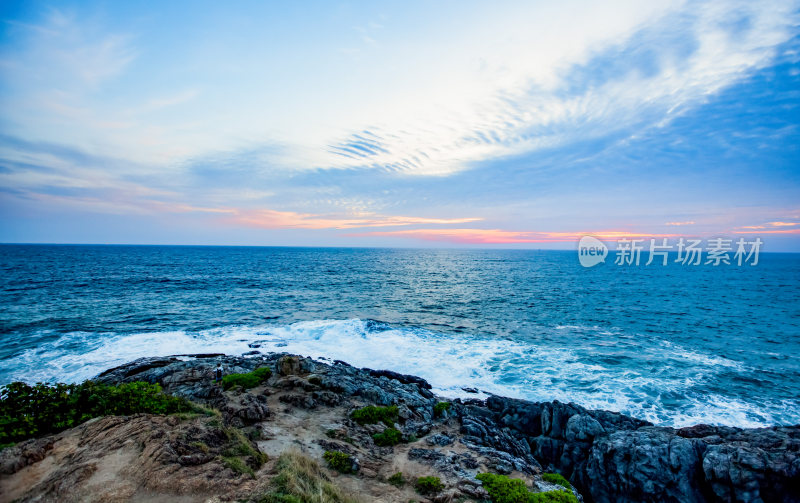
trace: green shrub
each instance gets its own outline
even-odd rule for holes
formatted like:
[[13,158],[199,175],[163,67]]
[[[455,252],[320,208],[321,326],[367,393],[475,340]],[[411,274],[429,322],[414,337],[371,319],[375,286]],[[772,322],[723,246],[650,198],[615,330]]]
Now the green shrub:
[[475,477],[481,481],[482,485],[489,495],[493,503],[524,503],[529,501],[530,492],[523,481],[518,479],[512,479],[506,476],[490,473],[481,473]]
[[578,503],[577,499],[571,491],[560,490],[535,493],[528,490],[524,482],[518,479],[513,479],[503,475],[488,473],[480,473],[476,478],[481,481],[484,488],[489,493],[492,503]]
[[239,374],[239,373],[230,374],[223,377],[222,382],[223,388],[227,390],[235,386],[239,386],[246,390],[257,386],[264,382],[272,376],[272,370],[268,367],[260,367],[248,373]]
[[392,485],[396,486],[397,487],[401,487],[406,484],[404,483],[406,482],[402,473],[401,472],[397,472],[388,478],[388,482]]
[[450,410],[452,404],[449,402],[438,402],[434,407],[434,417],[442,417],[446,412]]
[[572,487],[568,480],[561,475],[557,473],[543,473],[541,476],[544,481],[560,485],[567,489],[571,491]]
[[439,477],[433,476],[418,477],[415,484],[416,491],[424,495],[434,495],[442,491],[444,487]]
[[165,414],[194,411],[196,407],[185,399],[164,394],[159,385],[142,382],[126,383],[112,386],[88,381],[78,384],[51,384],[39,383],[32,386],[19,381],[0,387],[0,444],[16,442],[29,438],[58,432],[78,425],[94,417],[109,415],[128,415],[140,413]]
[[531,493],[530,503],[578,503],[577,499],[573,493],[563,490],[557,490],[555,491],[551,491],[536,493]]
[[393,428],[388,428],[382,432],[372,435],[372,437],[376,445],[381,446],[393,446],[399,444],[402,438],[402,435],[400,431],[392,427]]
[[361,425],[370,424],[374,424],[380,422],[384,422],[387,426],[391,426],[397,421],[399,416],[398,411],[398,407],[393,405],[388,407],[378,406],[367,406],[356,410],[351,413],[351,418]]
[[323,457],[327,462],[330,468],[345,474],[354,473],[353,466],[353,461],[350,455],[340,451],[325,451]]

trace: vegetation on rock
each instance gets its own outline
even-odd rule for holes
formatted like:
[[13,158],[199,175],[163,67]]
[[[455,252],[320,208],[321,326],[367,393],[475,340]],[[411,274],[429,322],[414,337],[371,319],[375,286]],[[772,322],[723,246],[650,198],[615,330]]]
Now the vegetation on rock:
[[541,476],[544,481],[560,485],[569,490],[572,490],[572,487],[568,480],[561,475],[557,473],[543,473]]
[[380,406],[367,406],[356,410],[351,413],[351,418],[361,425],[370,424],[374,424],[379,422],[383,422],[388,426],[392,426],[399,418],[398,407],[393,405],[388,407]]
[[354,473],[353,464],[353,460],[349,454],[339,451],[325,451],[323,457],[327,462],[330,468],[345,474]]
[[442,417],[450,409],[452,404],[449,402],[438,402],[434,407],[434,417]]
[[[239,473],[247,473],[254,476],[254,469],[260,468],[267,461],[268,456],[257,449],[250,441],[240,429],[232,427],[228,427],[223,429],[228,441],[228,445],[223,453],[223,457],[225,464]],[[247,469],[240,469],[241,465],[247,466]]]
[[196,407],[185,399],[165,394],[159,385],[142,382],[125,383],[112,386],[88,381],[78,384],[53,384],[39,383],[32,386],[19,381],[0,387],[0,445],[18,442],[30,438],[58,432],[78,425],[95,417],[110,415],[129,415],[140,413],[165,414],[194,411]]
[[406,484],[404,483],[406,482],[402,472],[398,472],[389,477],[387,481],[391,484],[397,487],[401,487]]
[[276,466],[277,474],[271,481],[271,491],[255,500],[259,503],[357,503],[356,499],[346,495],[336,486],[329,479],[317,462],[297,452],[282,453],[278,460]]
[[433,476],[418,477],[414,485],[418,493],[425,495],[435,495],[443,490],[444,486],[439,477]]
[[255,387],[259,385],[271,377],[273,371],[268,367],[260,367],[248,373],[235,373],[224,376],[222,380],[223,388],[227,390],[236,386],[240,386],[241,388],[246,390]]
[[481,473],[475,477],[481,481],[484,488],[489,493],[492,503],[577,503],[577,499],[572,492],[561,490],[536,493],[530,491],[522,480],[509,478],[507,476],[489,473]]
[[400,431],[392,427],[393,428],[388,428],[382,432],[372,435],[372,437],[376,445],[381,446],[393,446],[399,444],[402,438],[402,435]]

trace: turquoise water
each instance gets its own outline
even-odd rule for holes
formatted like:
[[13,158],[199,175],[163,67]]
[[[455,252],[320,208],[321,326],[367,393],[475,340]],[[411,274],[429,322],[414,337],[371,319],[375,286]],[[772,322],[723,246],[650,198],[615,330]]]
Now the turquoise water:
[[576,251],[462,250],[2,245],[0,251],[0,381],[83,380],[108,367],[142,356],[203,352],[243,353],[281,350],[348,361],[354,365],[393,369],[426,377],[441,395],[464,396],[463,387],[529,399],[574,401],[585,406],[617,410],[661,424],[683,425],[701,422],[743,426],[800,423],[800,254],[762,254],[757,267],[665,266],[622,267],[608,263],[587,270],[579,265]]

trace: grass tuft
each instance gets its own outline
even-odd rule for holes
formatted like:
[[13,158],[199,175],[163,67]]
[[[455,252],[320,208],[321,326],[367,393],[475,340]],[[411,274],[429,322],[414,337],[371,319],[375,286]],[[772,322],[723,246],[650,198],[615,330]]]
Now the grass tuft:
[[251,467],[246,464],[246,462],[239,457],[235,456],[223,456],[222,460],[224,465],[239,474],[245,474],[251,477],[255,478],[255,471]]
[[276,466],[277,474],[271,481],[271,491],[255,500],[259,503],[358,503],[357,499],[347,495],[339,488],[335,486],[321,468],[317,462],[297,452],[285,452],[279,457]]

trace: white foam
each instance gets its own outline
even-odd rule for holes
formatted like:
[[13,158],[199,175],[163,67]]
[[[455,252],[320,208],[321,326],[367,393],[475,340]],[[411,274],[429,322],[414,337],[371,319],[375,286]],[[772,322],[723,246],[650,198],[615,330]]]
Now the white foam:
[[[800,406],[796,403],[761,404],[734,397],[713,396],[691,397],[682,393],[691,386],[711,377],[718,366],[729,368],[738,364],[723,358],[708,356],[673,345],[667,348],[673,356],[692,365],[692,372],[677,377],[662,373],[655,374],[596,363],[578,355],[571,348],[543,347],[528,342],[470,335],[444,334],[417,328],[395,328],[359,319],[309,321],[280,326],[230,326],[192,333],[183,331],[122,334],[70,333],[4,362],[0,382],[16,380],[76,382],[89,378],[108,368],[145,356],[199,353],[221,353],[240,355],[257,347],[261,352],[283,351],[321,358],[341,359],[359,367],[383,368],[424,377],[443,396],[474,396],[461,391],[462,386],[474,387],[489,393],[541,401],[554,400],[573,401],[587,407],[619,411],[657,423],[679,426],[704,423],[744,426],[761,426],[778,423],[800,422]],[[666,408],[664,396],[679,397],[680,410]],[[78,353],[75,347],[86,349]]]

